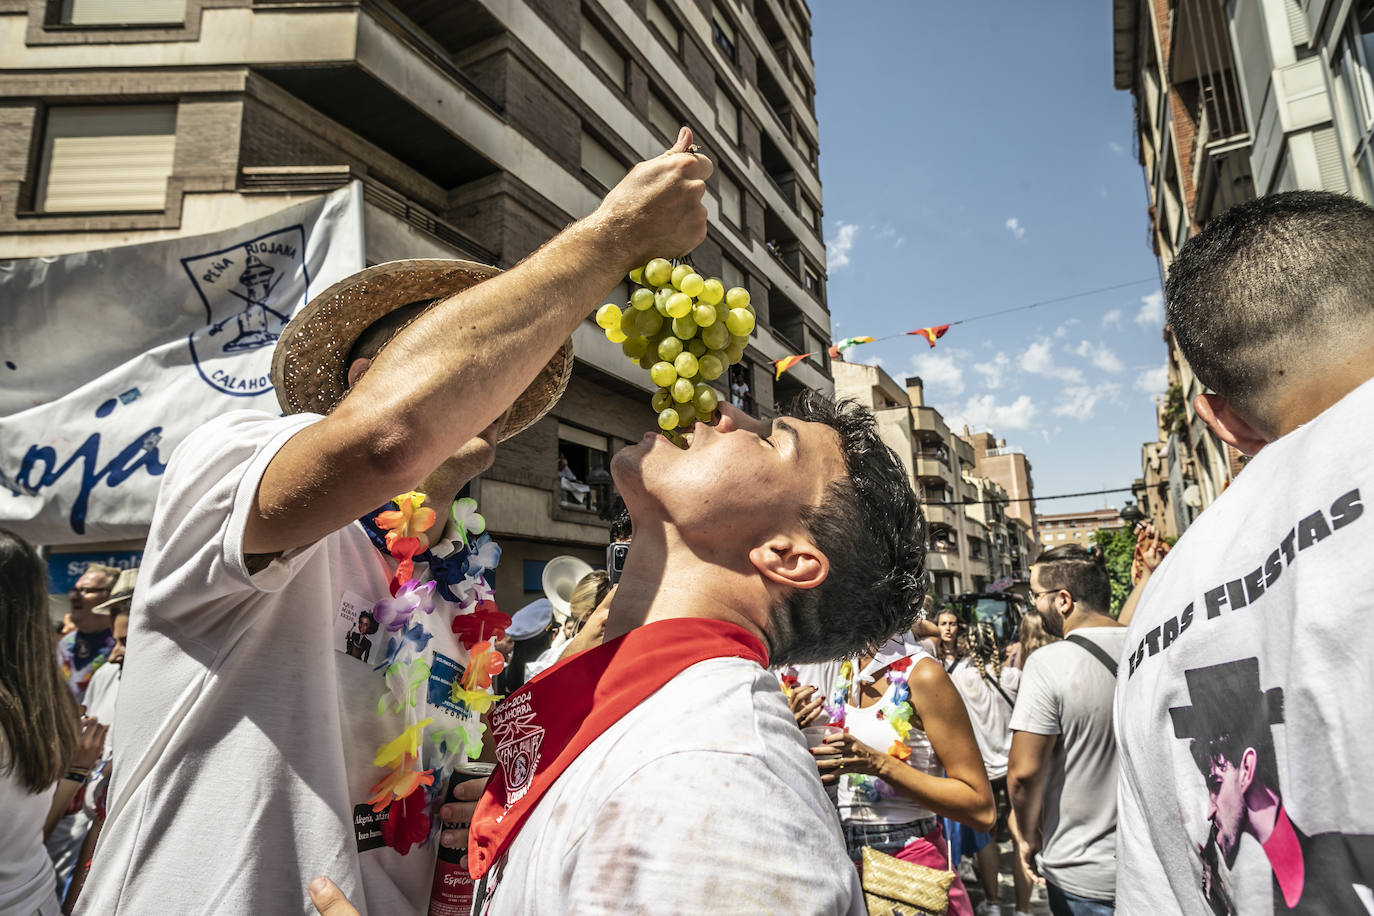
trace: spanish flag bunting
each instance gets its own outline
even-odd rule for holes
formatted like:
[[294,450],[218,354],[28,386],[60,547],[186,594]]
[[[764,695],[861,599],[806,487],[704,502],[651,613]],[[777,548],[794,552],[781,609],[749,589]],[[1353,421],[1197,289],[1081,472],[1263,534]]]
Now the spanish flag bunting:
[[811,356],[811,353],[790,355],[778,360],[774,360],[775,370],[775,380],[780,378],[785,372],[803,360]]
[[950,324],[923,328],[907,332],[908,335],[922,336],[926,338],[931,348],[935,347],[935,341],[940,338],[949,330]]
[[872,342],[874,342],[875,338],[865,336],[863,337],[849,337],[829,347],[829,354],[832,359],[840,358],[843,352],[857,345]]

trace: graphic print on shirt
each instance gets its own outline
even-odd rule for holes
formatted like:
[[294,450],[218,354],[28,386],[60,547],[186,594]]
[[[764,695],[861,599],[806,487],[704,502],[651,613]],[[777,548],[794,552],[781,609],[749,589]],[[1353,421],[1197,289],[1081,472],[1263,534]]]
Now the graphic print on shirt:
[[1202,894],[1215,914],[1238,913],[1232,892],[1223,885],[1219,864],[1233,868],[1243,839],[1247,834],[1260,844],[1272,871],[1274,912],[1331,913],[1374,912],[1367,908],[1374,877],[1374,835],[1349,835],[1332,832],[1309,836],[1288,818],[1279,781],[1273,729],[1285,723],[1283,688],[1263,688],[1258,658],[1254,657],[1184,671],[1191,705],[1169,708],[1175,738],[1188,741],[1189,751],[1205,783],[1208,836],[1193,849],[1202,862]]
[[544,728],[534,724],[535,713],[530,695],[518,695],[494,711],[491,716],[491,729],[496,742],[496,755],[504,773],[507,809],[520,800],[530,788],[533,775],[540,761],[540,751],[545,732]]
[[336,636],[335,649],[363,662],[369,662],[373,643],[370,636],[378,631],[378,626],[375,617],[371,611],[373,603],[351,591],[344,591],[335,619],[334,626]]

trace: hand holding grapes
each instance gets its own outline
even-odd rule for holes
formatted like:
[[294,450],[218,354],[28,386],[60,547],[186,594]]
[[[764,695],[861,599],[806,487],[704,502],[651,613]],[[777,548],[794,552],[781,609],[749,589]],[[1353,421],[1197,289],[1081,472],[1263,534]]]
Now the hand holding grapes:
[[591,218],[610,241],[625,254],[623,270],[643,264],[656,254],[679,255],[697,246],[706,236],[707,211],[702,203],[706,181],[714,170],[708,157],[694,152],[692,131],[683,126],[674,146],[660,156],[637,164],[605,198]]

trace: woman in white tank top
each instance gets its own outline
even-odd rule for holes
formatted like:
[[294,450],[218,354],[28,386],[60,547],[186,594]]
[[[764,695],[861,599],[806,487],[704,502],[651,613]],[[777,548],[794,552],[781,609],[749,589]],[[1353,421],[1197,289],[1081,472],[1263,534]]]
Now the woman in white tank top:
[[[826,708],[832,724],[845,726],[846,733],[828,737],[822,747],[813,749],[823,783],[839,783],[839,809],[850,856],[858,862],[866,845],[905,860],[943,870],[947,867],[947,852],[937,816],[949,817],[983,830],[991,829],[995,816],[993,796],[964,704],[940,663],[909,634],[900,634],[872,656],[846,663],[832,689]],[[950,916],[973,916],[967,892],[957,877],[950,891]]]

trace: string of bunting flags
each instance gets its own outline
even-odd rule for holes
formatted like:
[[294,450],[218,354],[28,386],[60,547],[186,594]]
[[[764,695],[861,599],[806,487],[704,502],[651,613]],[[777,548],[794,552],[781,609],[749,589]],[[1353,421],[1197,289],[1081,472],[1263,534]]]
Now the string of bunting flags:
[[[831,359],[840,359],[848,350],[860,345],[908,336],[916,336],[925,339],[930,348],[934,348],[937,340],[941,339],[953,326],[1097,294],[1125,288],[1148,282],[1158,282],[1158,277],[1148,277],[1136,280],[982,314],[946,323],[880,337],[866,336],[847,337],[830,345],[827,350]],[[815,354],[809,353],[787,355],[773,362],[776,380],[798,363]]]

